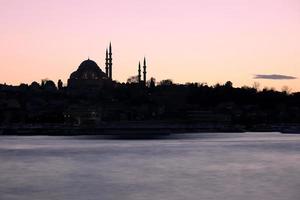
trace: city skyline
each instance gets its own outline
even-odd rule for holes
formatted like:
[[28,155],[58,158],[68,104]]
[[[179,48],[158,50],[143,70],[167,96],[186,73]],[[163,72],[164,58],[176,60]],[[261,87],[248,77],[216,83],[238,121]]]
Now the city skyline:
[[275,87],[278,91],[284,86],[291,88],[295,92],[300,90],[299,71],[300,60],[299,56],[300,50],[300,3],[295,0],[253,1],[234,0],[222,1],[218,0],[208,1],[196,1],[192,0],[175,2],[166,0],[162,2],[156,1],[149,2],[132,0],[124,2],[115,0],[111,1],[90,1],[84,4],[78,0],[42,2],[34,0],[23,2],[4,0],[0,8],[0,21],[3,27],[1,39],[0,56],[0,77],[1,83],[13,84],[28,83],[46,78],[56,81],[61,78],[65,84],[70,72],[77,68],[80,63],[88,58],[95,60],[104,72],[105,70],[105,49],[108,42],[112,42],[114,49],[114,79],[123,82],[129,77],[137,74],[138,63],[146,55],[149,67],[148,78],[154,77],[158,80],[169,78],[179,83],[192,82],[204,82],[210,85],[232,81],[238,87],[245,85],[252,86],[254,82],[259,82],[262,87]]

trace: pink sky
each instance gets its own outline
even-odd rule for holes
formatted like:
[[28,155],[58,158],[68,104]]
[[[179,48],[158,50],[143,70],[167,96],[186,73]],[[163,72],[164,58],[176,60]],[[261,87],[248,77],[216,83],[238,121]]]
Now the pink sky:
[[128,77],[137,73],[137,64],[145,55],[148,59],[148,74],[159,80],[170,78],[177,82],[205,82],[209,84],[223,83],[230,79],[235,86],[252,85],[254,81],[260,82],[261,86],[275,87],[279,90],[284,86],[288,86],[295,91],[300,91],[300,79],[290,80],[253,80],[253,74],[279,74],[300,77],[300,0],[156,0],[92,0],[88,1],[78,0],[53,0],[49,1],[35,0],[0,0],[0,83],[17,84],[23,82],[28,83],[46,78],[56,81],[61,78],[65,83],[70,73],[75,70],[83,60],[89,57],[97,62],[100,67],[104,70],[105,49],[112,40],[114,55],[114,78],[120,81],[125,81]]

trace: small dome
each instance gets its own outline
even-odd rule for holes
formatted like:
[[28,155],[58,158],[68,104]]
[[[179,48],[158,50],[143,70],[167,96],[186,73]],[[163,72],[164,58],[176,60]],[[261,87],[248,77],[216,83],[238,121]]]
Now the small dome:
[[57,89],[55,83],[53,81],[49,80],[45,82],[44,87],[45,89],[50,91],[51,90],[56,90]]

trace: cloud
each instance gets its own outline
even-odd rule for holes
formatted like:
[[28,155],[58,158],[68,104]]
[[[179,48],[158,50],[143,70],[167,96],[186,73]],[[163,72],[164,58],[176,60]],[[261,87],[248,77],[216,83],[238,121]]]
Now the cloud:
[[272,74],[268,75],[264,74],[256,74],[254,77],[254,79],[265,79],[280,80],[288,80],[297,79],[297,77],[290,76],[278,74]]

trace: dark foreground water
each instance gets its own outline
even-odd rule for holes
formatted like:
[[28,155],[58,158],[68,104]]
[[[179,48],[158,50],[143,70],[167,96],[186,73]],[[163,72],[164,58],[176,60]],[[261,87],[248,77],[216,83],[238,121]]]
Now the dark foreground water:
[[98,138],[80,137],[49,137],[45,136],[31,137],[0,137],[0,200],[105,200],[149,200],[208,200],[212,199],[245,200],[300,200],[300,135],[285,135],[277,133],[225,133],[208,134],[181,136],[174,138],[159,140],[106,140]]

